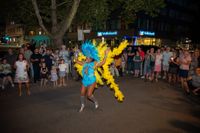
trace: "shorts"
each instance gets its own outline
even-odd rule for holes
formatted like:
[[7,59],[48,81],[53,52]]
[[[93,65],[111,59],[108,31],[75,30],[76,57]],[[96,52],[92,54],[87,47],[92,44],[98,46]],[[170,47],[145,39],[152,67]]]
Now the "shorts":
[[163,71],[169,71],[169,65],[163,65],[163,67],[162,65],[163,69],[162,67]]
[[65,77],[66,76],[66,72],[64,71],[59,71],[59,77]]
[[8,76],[12,77],[12,73],[8,73],[6,74],[2,73],[1,76],[4,77],[8,77]]
[[161,65],[155,65],[154,71],[157,72],[161,72]]
[[41,74],[41,78],[44,79],[48,79],[48,74]]
[[169,73],[171,74],[175,74],[175,76],[178,72],[178,68],[172,67],[173,68],[169,68]]
[[188,77],[188,74],[189,70],[184,70],[180,69],[179,72],[179,77],[186,78]]

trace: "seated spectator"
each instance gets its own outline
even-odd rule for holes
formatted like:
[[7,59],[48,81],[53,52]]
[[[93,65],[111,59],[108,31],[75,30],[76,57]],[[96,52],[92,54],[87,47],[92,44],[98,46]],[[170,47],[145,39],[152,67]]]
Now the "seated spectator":
[[6,81],[9,81],[11,84],[13,88],[14,86],[12,78],[12,72],[11,65],[7,63],[7,60],[5,59],[3,59],[1,67],[2,67],[2,76],[3,78],[2,89],[5,89],[5,85]]
[[196,73],[192,76],[189,78],[189,85],[191,89],[194,89],[193,92],[196,96],[197,95],[199,94],[197,93],[200,89],[200,68],[197,68],[196,71]]

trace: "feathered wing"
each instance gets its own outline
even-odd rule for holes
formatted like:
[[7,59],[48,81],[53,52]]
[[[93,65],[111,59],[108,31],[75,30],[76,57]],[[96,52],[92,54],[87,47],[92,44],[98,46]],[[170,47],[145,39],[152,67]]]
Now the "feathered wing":
[[122,53],[123,50],[128,46],[128,42],[126,41],[122,41],[124,42],[121,42],[119,46],[117,47],[119,48],[114,48],[113,51],[111,51],[109,52],[107,57],[106,62],[103,66],[103,71],[102,75],[104,79],[106,79],[107,86],[108,84],[113,91],[114,89],[114,94],[118,101],[122,102],[124,98],[124,96],[122,92],[120,90],[118,85],[116,84],[114,79],[112,75],[111,74],[109,67],[113,61],[115,56],[116,56]]

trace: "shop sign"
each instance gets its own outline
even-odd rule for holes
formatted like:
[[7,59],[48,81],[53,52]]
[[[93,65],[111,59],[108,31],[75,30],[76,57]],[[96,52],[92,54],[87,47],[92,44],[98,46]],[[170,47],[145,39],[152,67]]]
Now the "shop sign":
[[139,31],[139,35],[144,36],[142,35],[151,36],[155,36],[155,32],[145,31]]
[[97,32],[97,36],[99,37],[104,36],[115,36],[119,33],[116,31],[108,31],[104,32]]

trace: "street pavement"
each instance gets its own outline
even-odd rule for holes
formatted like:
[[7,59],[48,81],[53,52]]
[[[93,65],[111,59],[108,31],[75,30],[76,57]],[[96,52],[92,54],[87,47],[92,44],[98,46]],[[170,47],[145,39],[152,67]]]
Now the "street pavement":
[[172,86],[160,80],[158,83],[144,82],[143,80],[134,78],[130,76],[121,77],[116,80],[125,96],[124,103],[119,103],[114,97],[113,92],[107,86],[100,87],[95,91],[95,95],[99,102],[100,108],[95,111],[93,103],[88,101],[83,112],[79,113],[78,110],[80,106],[79,98],[81,82],[69,80],[67,87],[55,88],[49,82],[47,87],[39,87],[39,85],[32,85],[31,90],[31,96],[26,96],[24,91],[23,97],[17,97],[17,88],[9,88],[5,91],[1,91],[0,100],[0,133],[200,133],[200,97],[192,95],[186,96],[180,87]]

